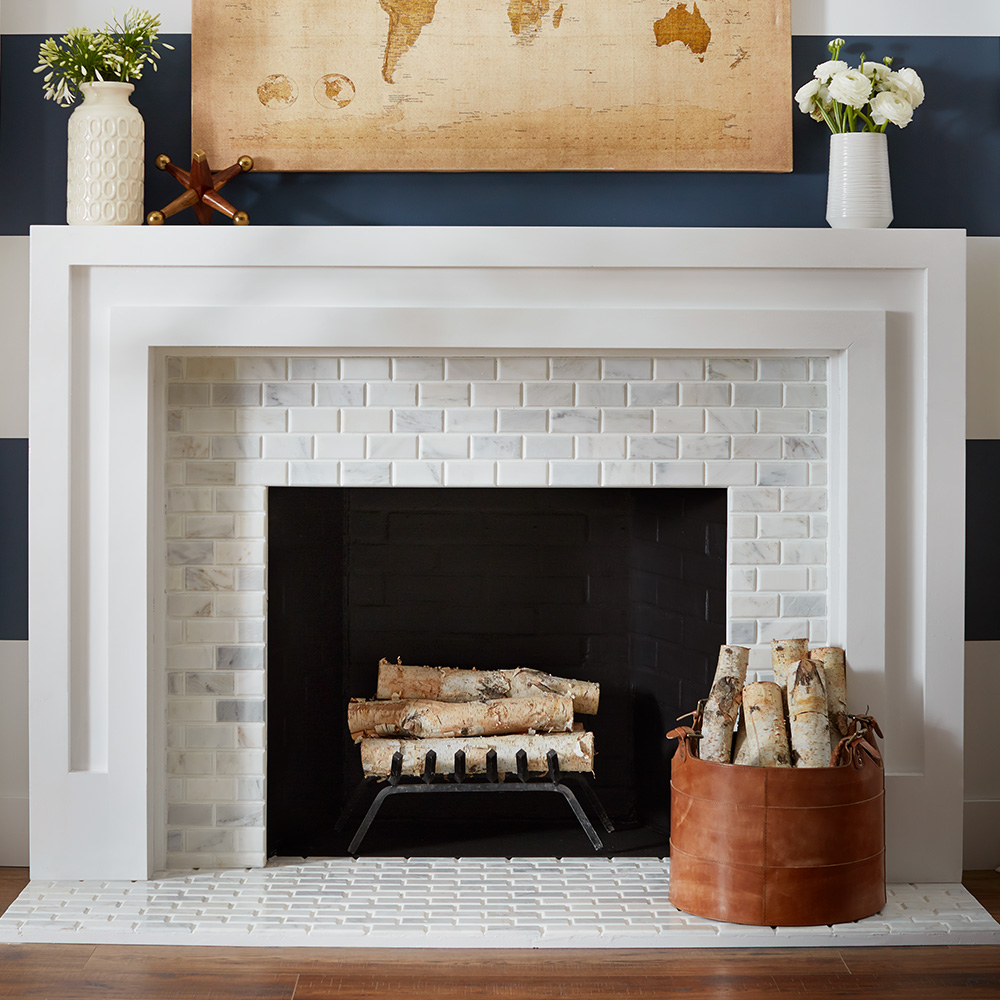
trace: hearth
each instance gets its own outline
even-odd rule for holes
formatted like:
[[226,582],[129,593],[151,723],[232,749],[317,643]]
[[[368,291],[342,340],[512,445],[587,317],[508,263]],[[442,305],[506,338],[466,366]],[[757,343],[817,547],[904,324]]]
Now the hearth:
[[[598,714],[579,718],[595,735],[597,757],[595,789],[617,828],[603,852],[666,855],[669,826],[669,753],[665,732],[707,689],[725,632],[727,499],[725,491],[702,489],[412,489],[271,487],[268,492],[268,855],[327,856],[343,853],[354,827],[335,832],[336,820],[362,778],[359,753],[346,730],[346,702],[351,696],[374,696],[379,658],[402,656],[406,662],[499,669],[521,666],[600,683]],[[593,855],[593,849],[564,802],[521,796],[477,797],[475,801],[414,795],[388,803],[367,838],[365,853],[500,856]]]

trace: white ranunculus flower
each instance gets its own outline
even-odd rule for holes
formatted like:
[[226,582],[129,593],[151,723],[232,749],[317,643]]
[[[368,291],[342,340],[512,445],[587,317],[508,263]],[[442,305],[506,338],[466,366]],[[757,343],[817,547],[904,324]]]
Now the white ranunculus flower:
[[828,83],[830,79],[834,74],[845,71],[849,68],[848,64],[841,60],[829,60],[817,66],[813,74],[814,78],[823,83]]
[[892,91],[883,91],[876,95],[871,102],[872,118],[876,125],[882,126],[886,121],[903,128],[910,123],[913,113],[913,106],[901,95]]
[[821,85],[819,80],[813,79],[804,85],[795,93],[794,98],[798,105],[801,112],[807,114],[812,114],[815,109],[815,104],[816,98],[820,90]]
[[918,75],[913,69],[903,68],[889,74],[888,80],[890,88],[904,98],[914,108],[918,107],[923,101],[925,96],[923,83]]
[[888,66],[883,63],[871,62],[865,62],[862,71],[867,76],[877,83],[887,78],[891,72]]
[[833,99],[856,109],[862,108],[869,100],[872,90],[872,81],[858,70],[849,69],[834,74],[829,83],[829,94]]
[[824,116],[819,108],[829,111],[833,103],[830,97],[829,91],[826,86],[821,85],[817,94],[815,100],[811,113],[811,117],[817,121],[824,121]]

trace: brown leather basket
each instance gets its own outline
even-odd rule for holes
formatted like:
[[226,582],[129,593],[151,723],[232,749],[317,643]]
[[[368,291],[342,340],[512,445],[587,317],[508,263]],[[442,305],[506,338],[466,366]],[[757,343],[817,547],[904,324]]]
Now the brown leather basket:
[[849,762],[825,769],[768,768],[707,762],[695,756],[697,739],[690,729],[674,730],[681,742],[671,764],[670,901],[682,911],[712,919],[744,924],[780,926],[820,925],[853,921],[876,913],[885,905],[884,827],[884,773],[878,753],[848,752]]

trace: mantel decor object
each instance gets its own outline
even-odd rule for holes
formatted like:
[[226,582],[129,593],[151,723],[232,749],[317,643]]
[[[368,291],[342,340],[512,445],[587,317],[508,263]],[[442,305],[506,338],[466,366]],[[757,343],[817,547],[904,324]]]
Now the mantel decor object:
[[218,211],[231,219],[235,225],[249,225],[249,218],[246,212],[238,210],[217,192],[235,176],[253,169],[254,161],[250,156],[244,155],[234,164],[223,170],[212,173],[206,153],[199,149],[193,153],[190,171],[186,171],[173,164],[169,157],[163,154],[157,157],[155,163],[158,169],[166,171],[188,190],[161,210],[152,210],[146,218],[149,225],[162,225],[167,218],[191,206],[201,225],[211,224],[214,212]]
[[846,41],[838,37],[827,44],[831,58],[817,66],[810,81],[794,94],[800,110],[827,125],[831,133],[828,186],[827,221],[832,228],[887,228],[893,218],[886,137],[889,122],[903,129],[911,122],[914,110],[925,100],[923,83],[915,71],[908,68],[892,70],[892,57],[885,57],[880,63],[868,61],[861,52],[859,67],[853,68],[839,57]]
[[135,87],[130,81],[140,79],[145,64],[156,69],[159,16],[130,7],[119,22],[113,15],[101,31],[75,27],[57,41],[51,37],[41,44],[35,73],[44,73],[43,86],[45,97],[64,107],[72,104],[79,93],[84,103],[71,114],[68,125],[67,164],[67,222],[71,225],[141,225],[143,214],[144,174],[144,121],[129,99]]

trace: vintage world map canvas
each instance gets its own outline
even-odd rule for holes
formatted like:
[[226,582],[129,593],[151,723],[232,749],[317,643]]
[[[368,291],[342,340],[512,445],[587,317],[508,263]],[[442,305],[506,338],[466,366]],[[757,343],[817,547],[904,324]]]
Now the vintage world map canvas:
[[288,0],[193,0],[193,148],[205,148],[213,163],[230,162],[245,152],[254,158],[257,169],[277,171],[416,170],[791,170],[790,0]]

